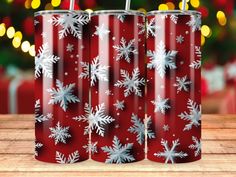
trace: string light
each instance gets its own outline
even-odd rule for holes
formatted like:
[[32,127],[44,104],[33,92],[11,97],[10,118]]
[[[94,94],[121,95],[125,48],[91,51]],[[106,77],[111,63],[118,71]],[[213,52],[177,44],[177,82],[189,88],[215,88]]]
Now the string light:
[[21,44],[21,39],[18,37],[14,37],[13,41],[12,39],[12,44],[14,48],[19,48]]
[[200,5],[200,1],[198,0],[190,0],[190,4],[195,8],[198,8]]
[[202,47],[205,43],[205,38],[202,34],[201,36],[201,45]]
[[211,30],[209,26],[205,25],[204,24],[201,28],[201,32],[204,37],[210,37],[211,35]]
[[33,57],[34,57],[36,53],[35,52],[35,45],[31,45],[29,49],[29,54]]
[[1,24],[0,25],[0,37],[4,36],[6,32],[6,28],[4,23],[3,23]]
[[39,0],[32,0],[31,5],[32,9],[36,9],[40,7],[41,3],[41,1]]
[[169,10],[174,10],[175,8],[175,7],[174,3],[170,2],[167,2],[166,5],[167,5]]
[[51,3],[53,7],[57,7],[60,6],[61,2],[61,0],[52,0]]
[[24,4],[24,5],[26,9],[30,9],[31,5],[31,0],[26,0]]
[[9,27],[7,30],[7,35],[9,39],[10,37],[10,39],[14,37],[15,33],[15,31],[14,27]]
[[[179,4],[179,9],[183,10],[182,9],[182,0]],[[189,8],[189,7],[188,3],[186,3],[186,10],[190,9]],[[186,1],[188,2],[189,2],[190,1]]]
[[225,13],[222,11],[218,11],[216,15],[217,18],[219,23],[221,26],[225,26],[227,22],[227,19]]
[[168,6],[165,4],[160,4],[158,8],[160,10],[168,10]]
[[27,52],[29,51],[30,47],[30,43],[28,41],[24,41],[21,46],[22,51],[26,53]]
[[18,37],[21,41],[23,37],[23,36],[21,32],[19,31],[18,31],[14,34],[14,38]]

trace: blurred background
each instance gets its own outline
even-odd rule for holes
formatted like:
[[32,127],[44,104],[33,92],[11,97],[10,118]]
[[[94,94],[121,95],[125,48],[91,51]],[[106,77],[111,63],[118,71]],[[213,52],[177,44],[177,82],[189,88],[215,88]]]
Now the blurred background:
[[[0,92],[0,114],[20,114],[33,113],[34,105],[34,58],[35,54],[33,37],[34,35],[34,20],[33,13],[40,10],[69,9],[69,0],[0,0]],[[202,15],[202,29],[201,27],[202,37],[203,66],[202,73],[202,105],[203,113],[222,114],[231,114],[236,113],[236,0],[213,0],[209,1],[199,0],[188,0],[188,9],[201,11]],[[145,12],[152,10],[167,10],[180,9],[181,5],[180,1],[168,0],[132,0],[132,9]],[[125,0],[81,0],[76,2],[75,8],[90,11],[105,9],[123,9],[125,5]]]

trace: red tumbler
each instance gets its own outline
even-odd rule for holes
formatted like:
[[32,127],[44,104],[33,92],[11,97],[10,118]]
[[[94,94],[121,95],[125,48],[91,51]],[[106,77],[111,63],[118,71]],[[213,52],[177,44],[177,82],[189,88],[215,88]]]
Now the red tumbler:
[[148,139],[148,149],[147,158],[152,161],[170,163],[182,163],[195,161],[201,159],[201,69],[201,52],[200,48],[201,44],[201,14],[195,11],[154,11],[147,14],[147,55],[148,59],[147,64],[147,115],[153,122],[149,129],[154,131],[155,135],[155,139]]
[[86,122],[77,122],[72,118],[84,113],[84,104],[89,103],[89,82],[79,77],[79,74],[83,69],[81,62],[87,62],[89,55],[89,37],[88,30],[89,16],[86,12],[80,11],[62,11],[43,11],[35,13],[35,45],[36,49],[35,66],[35,133],[36,137],[35,146],[35,158],[41,161],[55,163],[73,163],[86,160],[89,156],[87,152],[88,139],[88,135],[84,135],[84,127],[88,126]]

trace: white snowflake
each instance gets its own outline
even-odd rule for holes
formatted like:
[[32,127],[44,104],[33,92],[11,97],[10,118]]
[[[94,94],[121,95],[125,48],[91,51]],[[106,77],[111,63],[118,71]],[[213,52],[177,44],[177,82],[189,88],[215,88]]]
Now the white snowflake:
[[109,89],[105,91],[105,93],[107,96],[112,95],[111,89],[110,91]]
[[83,38],[82,37],[82,26],[86,24],[88,24],[89,20],[89,16],[87,15],[79,15],[76,13],[71,12],[58,16],[53,16],[49,21],[52,25],[59,26],[60,24],[61,28],[59,31],[59,39],[65,38],[68,34],[70,34],[79,39]]
[[194,153],[194,154],[196,158],[199,154],[200,156],[201,150],[201,140],[198,140],[196,137],[192,136],[192,141],[193,139],[194,144],[191,144],[189,147],[190,149],[195,150]]
[[163,42],[164,41],[160,41],[159,45],[157,47],[157,51],[150,51],[152,50],[147,51],[147,56],[150,57],[150,61],[147,66],[148,69],[156,69],[158,72],[161,78],[165,78],[164,77],[167,68],[171,69],[175,69],[177,68],[174,60],[178,52],[173,50],[171,51],[166,52],[165,46]]
[[137,48],[136,50],[134,46],[135,40],[136,39],[130,40],[128,44],[125,43],[127,43],[124,37],[122,37],[120,43],[120,45],[114,45],[113,47],[117,52],[116,61],[118,61],[122,59],[123,59],[129,63],[130,63],[131,59],[130,57],[132,53],[133,54],[135,55],[138,54]]
[[200,69],[201,67],[201,60],[197,60],[195,61],[194,61],[188,66],[194,69]]
[[39,150],[42,146],[43,148],[43,144],[39,142],[36,143],[35,141],[35,156],[38,156],[38,148]]
[[49,130],[51,131],[51,135],[50,133],[49,138],[54,138],[55,142],[55,145],[59,143],[60,142],[64,143],[65,145],[66,143],[66,139],[71,137],[72,136],[68,133],[69,129],[69,125],[68,127],[64,127],[60,126],[60,122],[59,121],[56,125],[56,127],[50,127]]
[[66,48],[66,51],[71,52],[73,52],[74,48],[74,45],[69,43],[68,44]]
[[170,128],[169,125],[168,126],[167,124],[163,126],[163,130],[166,132],[169,131]]
[[148,139],[152,139],[155,138],[155,134],[151,129],[152,122],[151,117],[150,115],[149,117],[145,118],[144,121],[146,125],[146,129],[147,133],[146,134]]
[[139,87],[143,85],[144,87],[145,83],[145,79],[143,78],[139,78],[140,72],[138,68],[135,68],[132,73],[132,76],[128,75],[130,74],[125,70],[122,70],[121,68],[121,77],[124,79],[121,81],[119,80],[113,85],[120,88],[124,87],[125,88],[124,92],[124,96],[127,97],[132,93],[136,93],[134,94],[140,97],[142,96],[142,92]]
[[195,53],[197,56],[198,57],[201,59],[202,55],[201,48],[200,46],[195,46]]
[[[101,65],[99,61],[99,56],[95,57],[97,58],[94,58],[91,64],[91,65],[89,63],[85,62],[81,62],[81,66],[82,66],[84,71],[79,75],[79,78],[86,79],[90,79],[91,81],[91,86],[94,86],[97,81],[97,80],[104,81],[108,81],[108,75],[107,77],[108,71],[109,66]],[[90,72],[90,68],[91,66],[91,71]]]
[[187,75],[183,77],[176,77],[176,83],[172,86],[177,87],[177,93],[181,92],[183,90],[186,92],[190,91],[189,90],[189,88],[192,83],[192,82],[188,80]]
[[159,94],[158,97],[156,101],[155,100],[150,102],[155,106],[155,108],[154,112],[162,112],[160,113],[165,114],[167,109],[170,109],[171,108],[168,103],[169,103],[169,99],[168,98],[166,99],[161,98],[161,97]]
[[184,41],[184,37],[181,35],[177,36],[176,39],[177,43],[178,43],[182,44]]
[[179,139],[172,141],[172,147],[169,147],[168,145],[168,141],[163,139],[161,141],[161,144],[164,148],[163,147],[164,151],[164,152],[153,153],[155,154],[153,155],[157,157],[161,157],[165,158],[165,163],[171,162],[172,164],[175,163],[175,159],[178,158],[184,158],[188,156],[188,154],[184,152],[181,151],[179,152],[176,151],[176,148],[180,145],[179,140]]
[[34,20],[34,26],[38,26],[36,25],[40,23],[39,22],[38,20]]
[[42,38],[47,38],[47,33],[46,32],[42,32],[41,34]]
[[[151,34],[152,37],[156,37],[156,32],[159,28],[160,30],[160,26],[158,26],[155,22],[155,18],[151,18],[149,22],[147,20],[146,25],[146,34],[148,39]],[[145,32],[145,28],[143,28],[144,30]]]
[[231,63],[228,67],[226,71],[229,79],[235,79],[236,77],[236,63]]
[[66,158],[64,154],[57,151],[56,152],[56,162],[62,164],[72,164],[79,161],[79,153],[77,149],[76,151],[70,154],[68,158]]
[[92,142],[87,145],[84,145],[83,147],[86,151],[86,153],[92,152],[90,153],[93,154],[98,153],[97,146],[98,142],[92,143]]
[[116,107],[116,110],[124,110],[125,106],[124,105],[125,101],[124,100],[122,101],[117,100],[116,103],[115,103],[112,105]]
[[75,83],[64,86],[63,82],[56,80],[56,85],[57,89],[53,88],[47,89],[47,93],[48,91],[51,97],[48,104],[59,104],[60,102],[60,106],[66,113],[66,111],[68,108],[68,104],[71,103],[75,103],[80,102],[80,101],[77,96],[73,95],[73,92],[75,87]]
[[53,116],[51,113],[49,113],[46,115],[40,114],[40,109],[41,105],[40,104],[40,100],[38,100],[40,99],[36,100],[35,105],[35,122],[38,123],[36,122],[40,123],[51,119]]
[[171,15],[170,18],[173,23],[177,24],[178,18],[178,16],[176,15]]
[[201,30],[201,16],[197,15],[192,15],[190,21],[186,23],[186,24],[192,28],[192,32],[194,32],[198,30]]
[[179,117],[183,120],[189,121],[189,123],[184,127],[183,131],[190,130],[192,129],[192,125],[193,126],[197,127],[200,126],[201,116],[201,105],[197,105],[197,103],[196,103],[190,99],[189,98],[187,105],[188,110],[189,108],[189,113],[185,112],[184,112],[177,116]]
[[48,43],[45,43],[39,48],[38,53],[35,58],[35,78],[39,78],[41,74],[44,74],[45,77],[52,78],[53,74],[53,64],[57,62],[60,58],[56,56],[52,55],[49,49]]
[[119,139],[117,138],[119,137],[114,136],[113,142],[112,146],[105,146],[101,148],[104,152],[108,154],[108,157],[105,162],[108,163],[115,163],[119,164],[129,162],[131,162],[135,160],[133,156],[133,155],[130,154],[130,151],[132,151],[133,143],[129,143],[124,145],[124,146],[121,144]]
[[117,19],[118,19],[123,23],[125,19],[126,15],[122,14],[118,15],[117,14]]
[[89,124],[85,127],[84,134],[89,134],[89,132],[95,130],[96,128],[96,133],[100,134],[99,135],[104,137],[105,130],[104,125],[105,127],[108,123],[109,124],[115,120],[111,116],[105,115],[105,110],[106,112],[105,105],[104,103],[103,103],[97,106],[96,105],[95,111],[86,103],[84,108],[85,112],[85,115],[74,117],[73,119],[77,121],[87,122]]
[[106,29],[104,24],[100,25],[102,26],[95,26],[96,30],[94,34],[95,36],[96,34],[99,38],[99,39],[103,40],[105,36],[109,34],[111,32],[107,29]]

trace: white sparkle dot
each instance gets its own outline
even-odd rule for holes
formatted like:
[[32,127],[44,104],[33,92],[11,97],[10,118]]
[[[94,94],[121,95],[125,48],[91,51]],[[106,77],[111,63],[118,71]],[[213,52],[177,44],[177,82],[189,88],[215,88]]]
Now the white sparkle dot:
[[78,68],[75,68],[75,71],[78,71]]
[[114,42],[116,38],[114,37],[112,39]]
[[180,64],[183,65],[184,63],[184,61],[181,61]]
[[126,138],[127,141],[129,141],[129,138]]
[[173,137],[175,137],[175,134],[173,134]]
[[142,107],[140,105],[139,110],[142,110]]
[[78,64],[77,60],[76,62],[75,60],[75,64]]
[[73,58],[75,56],[71,55],[70,58]]
[[120,114],[121,113],[117,113],[118,117]]
[[189,34],[189,31],[184,32],[187,34]]
[[65,73],[66,77],[68,74],[66,71]]

